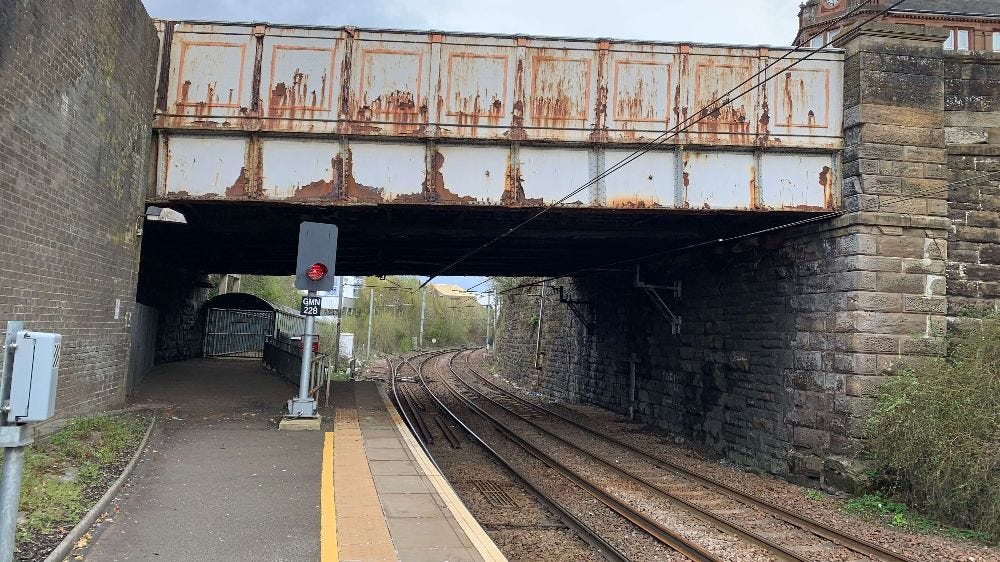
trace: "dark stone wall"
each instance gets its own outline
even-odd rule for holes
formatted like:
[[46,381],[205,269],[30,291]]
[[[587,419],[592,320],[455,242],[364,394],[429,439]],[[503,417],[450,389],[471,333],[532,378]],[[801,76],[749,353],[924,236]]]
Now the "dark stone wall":
[[[844,216],[673,256],[661,263],[643,263],[643,282],[667,286],[680,280],[681,298],[660,292],[673,313],[681,317],[679,334],[650,298],[634,286],[633,274],[590,276],[561,281],[577,299],[595,302],[590,332],[550,293],[542,319],[541,370],[534,369],[538,295],[504,299],[496,355],[501,373],[553,397],[596,404],[624,413],[633,405],[635,417],[706,445],[731,461],[826,488],[850,488],[860,475],[852,460],[875,388],[902,359],[941,352],[947,325],[946,266],[950,225],[946,185],[950,175],[944,139],[944,65],[940,32],[904,26],[875,26],[845,39],[845,146],[842,159]],[[635,403],[630,403],[630,378],[635,371]]]
[[153,25],[139,0],[6,0],[0,3],[0,321],[23,320],[30,329],[59,332],[64,335],[56,415],[63,417],[107,408],[119,403],[124,397],[139,250],[136,227],[142,215],[147,182],[151,116],[158,43]]
[[157,311],[157,322],[153,358],[155,364],[184,360],[203,356],[204,315],[202,305],[214,294],[215,290],[207,275],[167,265],[157,261],[156,256],[144,255],[140,270],[137,293],[138,302]]
[[952,226],[949,236],[949,256],[947,274],[949,310],[954,325],[960,325],[987,312],[997,310],[1000,299],[1000,177],[1000,53],[978,53],[961,55],[949,55],[945,60],[945,84],[946,138],[948,142],[948,166],[952,185],[949,191],[949,216]]

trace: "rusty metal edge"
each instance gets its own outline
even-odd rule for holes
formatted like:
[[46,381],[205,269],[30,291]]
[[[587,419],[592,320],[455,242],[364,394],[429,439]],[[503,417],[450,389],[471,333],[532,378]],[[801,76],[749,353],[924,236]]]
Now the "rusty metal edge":
[[131,476],[134,470],[144,453],[153,430],[156,425],[157,416],[154,414],[142,440],[129,463],[118,478],[98,501],[68,533],[46,558],[44,562],[59,562],[65,559],[72,551],[76,542],[88,531],[118,493],[125,483]]

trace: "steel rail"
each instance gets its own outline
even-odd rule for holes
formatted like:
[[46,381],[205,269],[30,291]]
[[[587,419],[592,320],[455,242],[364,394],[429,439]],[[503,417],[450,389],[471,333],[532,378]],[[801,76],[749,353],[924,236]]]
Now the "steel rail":
[[532,427],[539,432],[568,446],[580,454],[637,483],[654,494],[689,513],[700,520],[721,530],[764,549],[771,553],[780,560],[788,562],[808,562],[810,559],[777,543],[758,533],[726,518],[711,512],[680,496],[662,488],[646,478],[632,471],[619,466],[601,456],[586,449],[548,429],[539,425],[476,388],[463,379],[453,367],[452,362],[462,351],[453,355],[449,364],[454,375],[465,386],[482,398]]
[[[405,358],[401,358],[400,363],[394,366],[389,358],[390,372],[391,390],[396,407],[410,431],[415,435],[419,444],[429,460],[440,473],[441,471],[431,453],[428,445],[421,436],[418,431],[418,427],[411,419],[399,397],[399,390],[396,383],[399,367],[405,363],[409,365],[409,361]],[[418,414],[413,412],[415,416]]]
[[[681,536],[674,531],[651,519],[578,474],[525,440],[495,417],[484,410],[454,387],[444,376],[439,381],[457,398],[476,414],[491,424],[505,436],[542,462],[556,471],[602,503],[666,546],[698,562],[723,562],[724,559],[719,557]],[[422,373],[419,377],[428,393],[440,404],[444,407],[439,398],[431,392]],[[454,352],[452,359],[460,352]]]
[[569,424],[627,450],[649,461],[656,466],[694,481],[735,501],[750,505],[786,522],[858,553],[886,562],[920,562],[915,559],[892,551],[863,539],[839,531],[810,518],[740,490],[715,478],[697,473],[690,469],[664,458],[652,455],[626,442],[583,424],[561,413],[525,399],[491,381],[471,364],[470,354],[465,356],[468,368],[475,376],[492,388],[542,413],[554,416]]
[[[550,496],[534,485],[523,473],[518,470],[503,456],[467,425],[431,391],[419,370],[410,365],[417,374],[422,386],[427,393],[434,401],[439,409],[445,413],[504,468],[510,472],[520,484],[524,487],[559,518],[567,527],[571,529],[585,542],[599,551],[609,562],[629,562],[629,558],[574,515],[564,508]],[[402,361],[408,363],[407,358]]]

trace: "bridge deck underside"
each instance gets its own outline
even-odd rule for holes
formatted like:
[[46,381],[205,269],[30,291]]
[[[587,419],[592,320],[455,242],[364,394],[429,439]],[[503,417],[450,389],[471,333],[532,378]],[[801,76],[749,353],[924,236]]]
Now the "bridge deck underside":
[[[540,208],[512,208],[460,205],[406,205],[398,204],[331,206],[288,203],[178,200],[156,202],[184,213],[187,223],[146,222],[142,254],[166,265],[207,272],[288,275],[294,271],[298,226],[301,221],[329,222],[340,226],[337,273],[348,275],[394,274],[430,274],[537,213]],[[561,275],[722,238],[746,234],[823,214],[815,211],[740,211],[669,209],[554,208],[519,230],[463,261],[447,273],[454,275]]]

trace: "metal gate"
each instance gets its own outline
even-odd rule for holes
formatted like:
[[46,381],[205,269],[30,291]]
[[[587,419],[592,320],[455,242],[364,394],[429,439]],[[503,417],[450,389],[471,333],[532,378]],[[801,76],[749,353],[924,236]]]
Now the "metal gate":
[[204,339],[204,356],[213,356],[263,358],[265,337],[273,335],[275,314],[271,311],[211,308],[207,310]]

